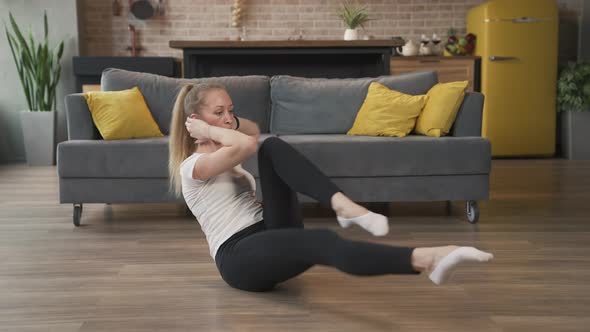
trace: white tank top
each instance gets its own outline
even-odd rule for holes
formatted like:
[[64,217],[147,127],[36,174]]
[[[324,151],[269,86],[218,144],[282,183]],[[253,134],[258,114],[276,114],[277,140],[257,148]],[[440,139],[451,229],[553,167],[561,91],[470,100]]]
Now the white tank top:
[[206,237],[210,250],[210,254],[214,260],[217,251],[223,242],[239,231],[262,220],[263,220],[263,209],[255,194],[256,184],[254,177],[248,172],[242,168],[241,164],[228,171],[203,181],[192,177],[193,169],[196,161],[203,153],[194,153],[182,162],[180,168],[182,191],[186,203],[198,221]]

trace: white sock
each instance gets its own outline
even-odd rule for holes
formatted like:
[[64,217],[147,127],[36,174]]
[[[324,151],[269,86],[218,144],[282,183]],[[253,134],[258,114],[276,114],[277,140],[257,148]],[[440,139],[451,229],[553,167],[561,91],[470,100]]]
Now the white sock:
[[367,214],[353,218],[344,218],[337,216],[337,219],[340,225],[344,228],[350,227],[353,223],[358,225],[371,233],[375,236],[382,236],[386,235],[389,231],[388,218],[380,214],[369,211]]
[[473,247],[459,247],[451,252],[440,261],[434,270],[430,273],[429,277],[431,281],[438,285],[447,282],[457,267],[467,263],[476,263],[487,262],[493,259],[493,254],[481,251]]

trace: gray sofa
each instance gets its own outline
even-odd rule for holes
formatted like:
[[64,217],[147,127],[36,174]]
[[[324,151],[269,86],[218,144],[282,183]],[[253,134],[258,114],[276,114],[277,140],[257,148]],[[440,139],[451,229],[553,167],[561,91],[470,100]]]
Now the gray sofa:
[[[109,68],[103,72],[101,83],[103,91],[111,91],[139,87],[159,127],[166,136],[159,138],[108,141],[102,140],[93,122],[82,94],[72,94],[65,97],[68,140],[58,145],[57,158],[60,203],[74,203],[74,224],[79,226],[83,203],[143,203],[182,202],[182,198],[172,196],[168,191],[167,167],[169,126],[172,106],[182,84],[201,81],[211,81],[225,85],[234,102],[236,115],[258,122],[261,132],[260,142],[271,136],[277,136],[288,142],[310,159],[354,200],[362,202],[423,201],[466,201],[467,219],[474,224],[479,216],[477,201],[488,199],[491,162],[491,143],[480,136],[483,104],[483,95],[479,93],[467,93],[451,132],[451,136],[436,138],[412,135],[403,138],[359,136],[346,135],[365,97],[370,82],[377,81],[393,89],[410,94],[425,94],[438,80],[435,72],[419,72],[395,76],[355,79],[312,79],[284,76],[253,76],[198,79],[179,79]],[[241,165],[255,176],[260,189],[256,156]],[[311,198],[300,194],[300,202],[313,202]],[[262,200],[261,191],[257,190],[257,199]]]

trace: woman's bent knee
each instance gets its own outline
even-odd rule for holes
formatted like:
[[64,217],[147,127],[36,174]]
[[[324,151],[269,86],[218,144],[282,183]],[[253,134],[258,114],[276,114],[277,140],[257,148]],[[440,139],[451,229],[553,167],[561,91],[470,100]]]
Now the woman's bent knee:
[[275,136],[271,136],[273,137],[269,137],[263,141],[259,149],[271,149],[275,146],[286,143],[283,140]]

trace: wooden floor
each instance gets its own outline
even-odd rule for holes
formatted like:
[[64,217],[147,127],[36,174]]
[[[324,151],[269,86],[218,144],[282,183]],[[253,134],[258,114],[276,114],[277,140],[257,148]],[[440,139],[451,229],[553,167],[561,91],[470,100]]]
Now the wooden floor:
[[85,205],[81,228],[72,226],[72,205],[58,204],[56,167],[0,166],[0,331],[339,331],[589,331],[590,320],[590,163],[559,160],[494,160],[491,181],[491,200],[481,203],[481,219],[478,225],[470,225],[464,219],[462,202],[455,202],[453,215],[446,215],[444,203],[400,203],[367,205],[390,215],[391,232],[384,238],[372,238],[357,228],[339,229],[330,211],[313,205],[304,206],[308,228],[325,227],[335,229],[344,237],[391,244],[425,246],[449,244],[474,245],[494,253],[497,259],[486,267],[462,269],[450,285],[436,287],[423,276],[354,277],[327,267],[316,266],[301,276],[279,286],[275,292],[249,293],[230,288],[219,277],[198,224],[177,205]]

